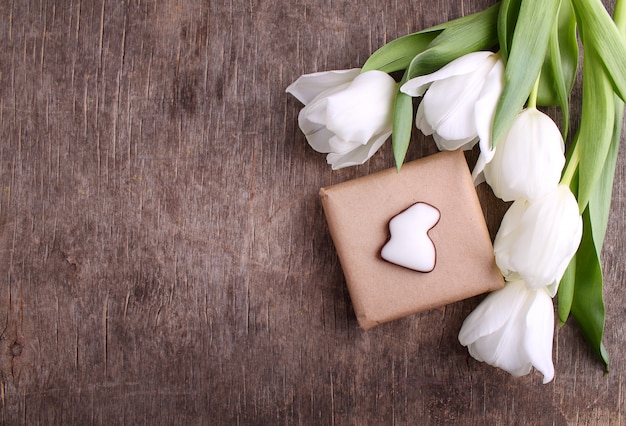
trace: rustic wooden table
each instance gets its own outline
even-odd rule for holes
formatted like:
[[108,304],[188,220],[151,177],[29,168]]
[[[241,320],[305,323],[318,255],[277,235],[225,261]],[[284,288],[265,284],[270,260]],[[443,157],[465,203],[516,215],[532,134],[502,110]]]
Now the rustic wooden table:
[[[399,36],[486,8],[494,1],[300,1],[102,0],[7,0],[0,2],[0,323],[1,411],[4,424],[621,424],[626,421],[625,281],[626,154],[622,148],[617,168],[612,211],[603,255],[607,312],[606,345],[613,360],[608,376],[594,358],[573,321],[555,332],[555,380],[543,386],[538,372],[518,379],[472,359],[456,339],[464,317],[481,301],[478,297],[386,324],[366,332],[359,330],[317,195],[319,188],[394,166],[388,144],[364,166],[332,172],[321,155],[311,150],[296,125],[300,102],[285,94],[285,87],[303,73],[359,66],[379,46]],[[494,233],[505,208],[483,187],[478,188],[490,229]],[[412,159],[436,152],[432,139],[416,135],[408,156]]]

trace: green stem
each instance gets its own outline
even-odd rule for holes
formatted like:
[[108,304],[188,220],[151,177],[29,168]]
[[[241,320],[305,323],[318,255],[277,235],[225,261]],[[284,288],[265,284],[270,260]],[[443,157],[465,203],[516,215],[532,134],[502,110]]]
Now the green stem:
[[566,168],[561,179],[560,183],[565,185],[570,186],[572,180],[578,167],[580,159],[579,149],[579,145],[575,144],[568,163]]
[[530,94],[527,106],[529,108],[536,108],[536,105],[539,87],[540,80],[541,76],[541,71],[537,77],[536,81]]

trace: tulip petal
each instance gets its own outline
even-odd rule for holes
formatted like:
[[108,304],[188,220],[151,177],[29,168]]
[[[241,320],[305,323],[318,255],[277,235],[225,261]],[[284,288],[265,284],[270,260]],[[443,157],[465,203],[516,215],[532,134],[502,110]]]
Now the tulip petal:
[[[519,317],[521,312],[525,312],[528,308],[529,300],[528,296],[529,292],[522,281],[508,283],[502,290],[495,292],[497,296],[493,298],[487,298],[482,304],[488,305],[488,309],[483,310],[479,322],[481,333],[474,335],[475,339],[468,347],[470,354],[478,360],[503,369],[515,376],[529,374],[532,365],[520,346],[525,332],[524,323]],[[463,344],[461,333],[458,338]],[[475,310],[468,318],[474,314]],[[464,339],[469,336],[463,336]]]
[[298,123],[312,148],[319,152],[328,153],[327,160],[334,169],[363,163],[378,150],[392,132],[393,107],[398,85],[389,74],[374,70],[361,73],[358,69],[309,74],[301,77],[286,90],[306,104],[299,114]]
[[485,181],[484,173],[483,172],[486,165],[488,156],[483,155],[481,148],[481,152],[479,156],[472,172],[472,179],[475,186],[477,186]]
[[[525,199],[516,200],[509,208],[502,219],[502,220],[493,244],[494,249],[494,253],[496,256],[496,263],[505,276],[506,276],[511,268],[509,258],[509,254],[507,250],[507,242],[511,239],[510,234],[517,231],[519,225],[524,215],[528,209],[529,204]],[[499,258],[502,262],[498,262]]]
[[[480,140],[479,143],[482,158],[480,165],[484,160],[484,164],[489,163],[493,157],[494,153],[494,149],[491,142],[491,131],[496,107],[504,86],[504,64],[502,60],[498,60],[489,73],[475,106],[474,114],[476,130]],[[475,168],[475,174],[481,173],[482,169]]]
[[359,165],[365,163],[382,145],[389,137],[391,135],[391,131],[384,133],[377,137],[373,138],[371,142],[366,145],[362,145],[344,154],[330,153],[327,156],[327,160],[328,164],[331,164],[333,170],[355,165]]
[[423,103],[420,103],[416,114],[416,127],[426,136],[432,135],[434,132],[434,130],[427,121],[425,117],[424,112]]
[[[299,118],[303,116],[310,122],[318,124],[326,124],[327,120],[329,103],[329,97],[333,95],[341,92],[349,88],[350,83],[346,83],[327,89],[322,92],[300,111]],[[302,131],[306,134],[307,130],[301,126]]]
[[406,82],[400,89],[405,94],[415,97],[422,96],[432,83],[436,81],[446,79],[450,77],[471,73],[480,67],[489,56],[496,55],[491,52],[485,51],[480,51],[467,54],[451,62],[434,73],[414,78]]
[[299,127],[307,139],[308,142],[315,151],[322,153],[328,153],[333,150],[330,144],[330,140],[335,134],[326,128],[325,124],[327,113],[328,101],[327,97],[344,90],[349,87],[349,82],[324,90],[314,99],[300,111],[298,118]]
[[459,140],[477,136],[475,112],[475,105],[482,91],[488,75],[498,60],[497,55],[490,55],[474,72],[464,75],[450,77],[444,80],[435,81],[430,87],[423,100],[426,119],[442,138],[450,140]]
[[525,211],[520,206],[521,200],[516,201],[506,213],[494,242],[494,252],[497,265],[505,275],[510,271],[516,271],[524,280],[529,288],[538,289],[560,280],[569,262],[577,250],[582,234],[582,221],[575,198],[567,186],[559,185],[556,189],[529,203]]
[[499,367],[516,376],[527,374],[530,372],[531,364],[518,349],[515,342],[521,334],[515,321],[512,320],[507,323],[505,328],[496,333],[487,335],[477,341],[468,347],[470,354],[476,359],[487,363],[493,366]]
[[558,184],[565,161],[563,140],[560,131],[552,119],[535,108],[528,108],[519,114],[495,152],[492,161],[487,164],[484,171],[486,180],[493,189],[494,194],[505,201],[511,201],[521,198],[533,200],[554,189]]
[[353,69],[326,71],[302,75],[297,80],[287,87],[286,92],[291,94],[304,104],[308,104],[321,93],[326,90],[352,81],[360,72],[360,68]]
[[305,136],[310,146],[316,151],[322,153],[328,153],[332,151],[331,147],[329,143],[330,139],[334,136],[325,126],[321,126],[314,131],[306,133]]
[[478,140],[478,137],[469,137],[464,139],[458,140],[451,140],[441,137],[438,133],[434,133],[433,137],[439,150],[442,151],[453,151],[458,149],[465,150],[471,150]]
[[[500,350],[496,359],[494,365],[507,371],[514,376],[517,377],[528,374],[533,366],[529,355],[525,349],[524,342],[527,332],[525,317],[528,311],[532,308],[536,292],[528,289],[523,281],[514,281],[506,284],[516,292],[517,297],[517,301],[516,305],[510,306],[513,310],[512,316],[500,344]],[[501,308],[506,309],[503,305]]]
[[305,136],[308,142],[314,150],[324,153],[330,152],[331,149],[329,143],[329,139],[334,135],[326,129],[325,125],[311,120],[309,114],[313,108],[323,108],[325,104],[321,103],[312,103],[302,109],[299,114],[298,119],[298,123],[301,130]]
[[477,136],[474,117],[474,105],[482,87],[482,80],[470,79],[466,76],[457,76],[433,83],[422,100],[426,120],[437,132],[441,136],[446,139],[453,140],[464,139]]
[[559,281],[555,281],[551,284],[545,287],[545,289],[548,294],[551,298],[554,298],[556,295],[559,287],[560,281],[559,279]]
[[360,141],[356,141],[344,140],[334,134],[329,140],[329,144],[331,149],[328,152],[334,153],[339,155],[343,155],[347,153],[352,150],[356,149],[363,146],[363,145]]
[[536,294],[526,316],[526,330],[524,338],[524,348],[530,359],[532,365],[544,375],[543,384],[548,383],[554,378],[554,366],[552,360],[552,353],[554,326],[554,310],[552,299],[544,289],[540,289],[535,292]]
[[554,321],[554,316],[551,298],[543,288],[538,291],[529,289],[522,280],[507,282],[504,288],[491,294],[466,319],[459,334],[459,341],[468,348],[469,354],[478,360],[503,369],[515,376],[527,375],[534,365],[544,375],[544,384],[553,379],[554,369],[551,358]]
[[326,97],[328,102],[326,121],[327,128],[344,140],[359,141],[364,144],[372,137],[380,132],[381,128],[391,128],[393,115],[393,104],[397,87],[394,79],[386,73],[373,70],[358,75],[346,89]]
[[[578,247],[582,233],[582,221],[579,214],[576,200],[567,187],[561,185],[554,193],[550,193],[543,197],[545,202],[531,205],[522,226],[530,227],[529,220],[538,221],[537,230],[527,232],[513,256],[519,257],[522,262],[529,257],[521,253],[524,249],[525,243],[530,250],[535,250],[539,255],[534,261],[534,267],[524,266],[524,277],[528,285],[533,288],[538,288],[560,280],[568,264]],[[553,220],[545,220],[549,217]]]
[[468,345],[483,337],[494,333],[503,327],[513,314],[512,306],[516,303],[518,293],[516,287],[508,284],[502,289],[492,292],[467,316],[461,328],[458,338],[460,343],[464,346]]

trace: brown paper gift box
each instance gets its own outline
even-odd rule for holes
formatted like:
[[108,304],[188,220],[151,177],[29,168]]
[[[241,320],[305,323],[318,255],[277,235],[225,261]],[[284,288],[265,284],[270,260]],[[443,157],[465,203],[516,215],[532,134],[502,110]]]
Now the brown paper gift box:
[[[359,325],[364,329],[411,314],[502,288],[504,280],[495,263],[491,240],[465,158],[461,151],[440,153],[407,163],[399,171],[391,169],[321,189],[320,195],[331,235],[336,248]],[[389,220],[417,202],[424,202],[435,206],[441,213],[440,222],[427,233],[436,247],[437,256],[434,271],[426,273],[418,272],[386,262],[380,256],[381,249],[389,238]]]

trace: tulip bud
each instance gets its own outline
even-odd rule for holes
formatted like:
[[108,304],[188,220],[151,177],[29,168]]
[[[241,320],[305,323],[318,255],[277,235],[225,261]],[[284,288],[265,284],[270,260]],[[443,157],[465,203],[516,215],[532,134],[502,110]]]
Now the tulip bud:
[[558,185],[565,161],[563,140],[560,131],[552,119],[535,108],[528,108],[520,113],[516,118],[504,139],[497,145],[491,161],[487,163],[484,169],[484,176],[496,196],[506,201],[512,201],[521,198],[528,200],[533,200],[553,189]]
[[503,369],[516,377],[528,374],[533,366],[544,375],[543,384],[550,382],[554,376],[554,368],[552,360],[552,350],[554,326],[554,311],[551,297],[544,288],[530,290],[522,280],[507,282],[504,288],[489,294],[465,320],[459,333],[459,340],[462,345],[467,346],[471,356],[478,360]]
[[312,148],[319,152],[328,153],[327,162],[335,169],[364,163],[376,152],[389,137],[392,131],[393,108],[397,87],[395,80],[386,73],[374,70],[361,73],[358,69],[314,73],[302,76],[285,90],[305,104],[299,115],[299,125]]
[[417,77],[408,81],[401,87],[401,91],[411,96],[423,96],[416,115],[416,126],[426,135],[432,134],[440,150],[471,149],[478,140],[479,128],[483,122],[491,123],[497,101],[502,89],[504,66],[499,56],[491,52],[482,51],[468,54],[458,58],[434,73]]
[[530,202],[522,199],[515,201],[504,216],[494,242],[494,250],[496,263],[505,276],[511,277],[520,276],[531,289],[538,289],[544,286],[554,286],[554,291],[564,272],[579,246],[582,234],[582,221],[576,199],[567,186],[559,184],[555,189]]

